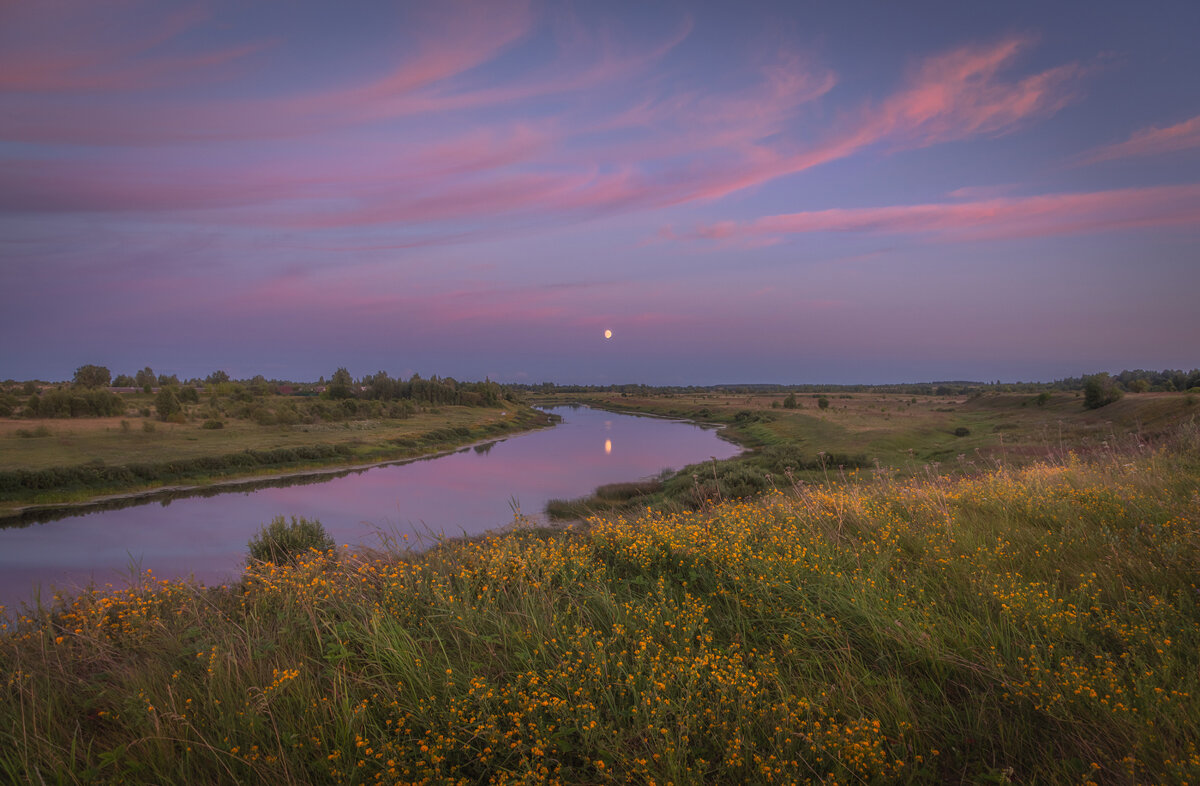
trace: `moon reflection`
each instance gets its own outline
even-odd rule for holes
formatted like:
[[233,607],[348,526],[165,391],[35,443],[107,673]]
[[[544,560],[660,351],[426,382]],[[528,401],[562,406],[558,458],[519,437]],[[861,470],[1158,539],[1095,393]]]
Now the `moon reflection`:
[[605,442],[604,449],[606,454],[611,454],[612,450],[612,443],[610,439],[606,439]]

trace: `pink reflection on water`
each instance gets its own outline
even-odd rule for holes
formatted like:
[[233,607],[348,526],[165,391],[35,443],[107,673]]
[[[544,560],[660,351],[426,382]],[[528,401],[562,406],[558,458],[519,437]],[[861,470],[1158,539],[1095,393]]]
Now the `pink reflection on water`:
[[[558,410],[565,420],[558,426],[428,460],[376,468],[312,483],[173,500],[81,515],[42,524],[0,530],[0,605],[13,606],[31,598],[34,583],[75,589],[90,582],[124,584],[133,570],[150,568],[158,578],[193,578],[212,585],[236,579],[241,572],[248,540],[276,515],[318,518],[338,543],[378,548],[385,538],[419,547],[443,536],[473,535],[510,525],[514,500],[524,515],[540,515],[548,499],[583,497],[599,485],[653,476],[665,468],[735,455],[738,449],[709,431],[683,422],[625,416],[579,408]],[[603,453],[595,448],[601,440],[606,446]]]

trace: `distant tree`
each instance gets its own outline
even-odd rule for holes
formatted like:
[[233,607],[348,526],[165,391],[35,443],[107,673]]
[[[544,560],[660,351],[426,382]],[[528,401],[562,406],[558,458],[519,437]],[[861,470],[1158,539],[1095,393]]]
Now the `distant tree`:
[[1129,383],[1128,388],[1130,392],[1139,393],[1144,393],[1149,391],[1151,387],[1150,383],[1147,379],[1141,378],[1140,379],[1136,379]]
[[1036,403],[1039,407],[1043,406],[1050,401],[1051,397],[1051,393],[1048,391],[1042,391],[1036,398]]
[[165,374],[160,374],[157,378],[157,384],[160,386],[179,386],[180,382],[176,374],[167,375]]
[[830,405],[830,400],[822,395],[818,400],[818,407],[823,410],[828,409]]
[[120,387],[133,387],[137,384],[134,378],[126,374],[121,374],[113,379],[113,386]]
[[144,392],[149,393],[151,388],[155,386],[157,378],[152,369],[148,366],[136,373],[135,378],[136,385],[143,388]]
[[1107,373],[1100,373],[1085,378],[1084,391],[1084,403],[1086,409],[1097,409],[1119,400],[1122,396],[1122,392],[1117,385],[1116,381]]
[[337,399],[346,399],[353,396],[352,385],[353,381],[351,376],[346,368],[340,367],[334,373],[327,391],[330,398]]
[[227,382],[230,380],[229,375],[224,370],[217,370],[210,374],[205,380],[206,384],[211,386]]
[[79,367],[75,372],[74,379],[74,384],[79,387],[92,388],[105,387],[109,386],[111,379],[111,374],[108,368],[90,364]]
[[199,403],[199,397],[197,389],[192,386],[185,386],[180,389],[178,395],[179,402],[188,403]]
[[795,392],[790,392],[784,400],[782,406],[788,409],[796,409],[798,405],[797,397]]
[[163,386],[159,391],[155,400],[156,410],[159,418],[165,421],[177,413],[181,412],[182,408],[178,398],[173,387],[169,386]]

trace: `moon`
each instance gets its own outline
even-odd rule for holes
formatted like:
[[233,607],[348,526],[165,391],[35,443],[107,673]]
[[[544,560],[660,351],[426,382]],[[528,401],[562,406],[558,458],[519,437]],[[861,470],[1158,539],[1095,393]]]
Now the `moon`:
[[606,329],[604,332],[604,337],[607,339],[611,339],[613,334],[611,329]]

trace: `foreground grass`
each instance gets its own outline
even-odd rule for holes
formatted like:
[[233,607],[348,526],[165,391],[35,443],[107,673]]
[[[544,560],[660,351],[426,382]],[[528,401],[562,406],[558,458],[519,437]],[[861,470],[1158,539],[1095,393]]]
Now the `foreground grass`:
[[882,473],[860,483],[788,487],[760,498],[679,514],[599,521],[565,532],[522,530],[473,542],[449,543],[421,555],[312,555],[297,566],[252,565],[239,587],[213,591],[147,577],[137,589],[88,593],[19,620],[0,637],[0,778],[16,783],[309,782],[628,782],[643,783],[902,782],[1181,783],[1200,779],[1200,442],[1193,427],[1172,450],[1000,469],[970,478],[897,481]]

